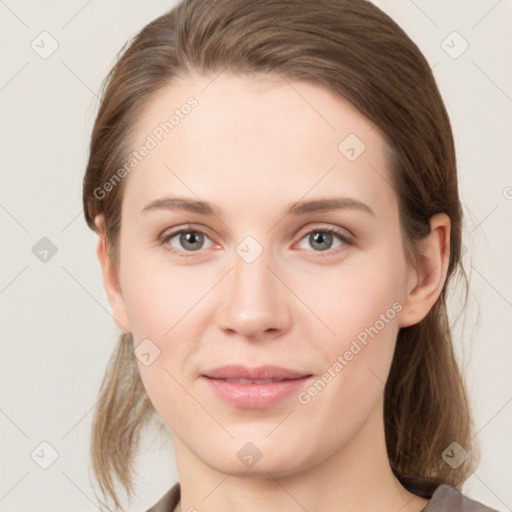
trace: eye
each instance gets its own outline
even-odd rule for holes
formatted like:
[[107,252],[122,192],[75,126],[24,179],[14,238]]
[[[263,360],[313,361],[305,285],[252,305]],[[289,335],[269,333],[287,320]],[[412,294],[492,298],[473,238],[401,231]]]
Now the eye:
[[[160,242],[168,252],[176,253],[182,257],[187,257],[179,253],[193,253],[204,249],[211,248],[213,244],[204,231],[195,228],[187,227],[161,236]],[[314,252],[322,252],[337,253],[347,249],[353,242],[349,236],[342,232],[332,228],[316,228],[306,233],[300,240],[299,244],[305,240],[309,243]],[[205,240],[209,240],[210,244],[205,247]],[[333,247],[333,243],[338,239],[338,244]],[[302,249],[307,248],[298,246]],[[331,249],[337,249],[332,252]]]
[[301,240],[301,242],[306,239],[315,252],[324,252],[332,249],[333,241],[337,238],[340,242],[333,248],[339,250],[333,251],[336,253],[346,249],[346,246],[352,245],[352,240],[345,234],[335,229],[329,228],[321,229],[323,228],[317,228],[309,231]]
[[173,252],[194,252],[204,248],[204,243],[206,239],[210,240],[203,231],[193,228],[183,228],[183,229],[167,234],[163,235],[160,241],[166,250]]

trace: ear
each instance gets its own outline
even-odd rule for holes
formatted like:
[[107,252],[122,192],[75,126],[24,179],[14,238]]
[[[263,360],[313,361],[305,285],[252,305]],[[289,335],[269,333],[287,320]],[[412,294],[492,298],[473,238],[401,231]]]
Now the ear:
[[410,269],[407,281],[407,287],[408,293],[404,301],[403,308],[400,314],[399,327],[406,327],[419,323],[428,313],[440,295],[446,279],[450,254],[450,219],[444,212],[433,216],[430,220],[430,233],[423,239],[416,243],[418,254],[418,268]]
[[101,214],[96,216],[94,222],[97,228],[99,237],[97,248],[97,255],[102,271],[104,286],[108,300],[110,304],[114,320],[118,328],[126,333],[130,333],[130,326],[126,310],[124,299],[116,270],[111,259],[109,251],[105,228],[104,216]]

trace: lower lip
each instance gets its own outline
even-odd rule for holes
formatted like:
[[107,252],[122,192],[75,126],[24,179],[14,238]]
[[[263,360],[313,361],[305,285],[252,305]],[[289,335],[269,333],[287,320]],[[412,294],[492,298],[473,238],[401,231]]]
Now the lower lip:
[[276,404],[293,393],[298,391],[312,377],[308,376],[297,379],[285,380],[271,383],[259,384],[243,384],[205,377],[201,377],[207,382],[216,395],[232,405],[239,407],[252,409],[265,408]]

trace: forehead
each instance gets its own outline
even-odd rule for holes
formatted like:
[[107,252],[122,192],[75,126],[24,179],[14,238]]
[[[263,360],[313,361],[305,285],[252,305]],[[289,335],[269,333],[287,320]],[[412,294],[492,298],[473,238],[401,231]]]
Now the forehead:
[[224,72],[216,76],[189,75],[176,80],[163,88],[150,99],[135,127],[133,150],[146,146],[151,146],[129,177],[125,192],[139,206],[168,192],[207,199],[209,195],[223,194],[225,198],[250,199],[248,195],[281,192],[273,199],[296,200],[311,191],[323,195],[337,188],[339,193],[362,194],[368,200],[390,200],[389,179],[387,175],[386,143],[378,128],[347,101],[334,95],[319,85],[303,81],[289,81],[273,75],[238,76]]

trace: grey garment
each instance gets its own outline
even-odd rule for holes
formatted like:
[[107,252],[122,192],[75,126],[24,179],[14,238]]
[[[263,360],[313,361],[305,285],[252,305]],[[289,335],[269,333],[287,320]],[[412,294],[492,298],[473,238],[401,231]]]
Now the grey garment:
[[[441,484],[434,492],[429,502],[421,512],[500,512],[495,509],[490,508],[475,500],[471,499],[452,486],[445,484]],[[180,498],[180,487],[178,481],[158,502],[145,512],[173,512]]]
[[500,512],[495,509],[490,508],[481,503],[466,496],[457,489],[447,484],[442,484],[435,490],[429,502],[421,512]]

